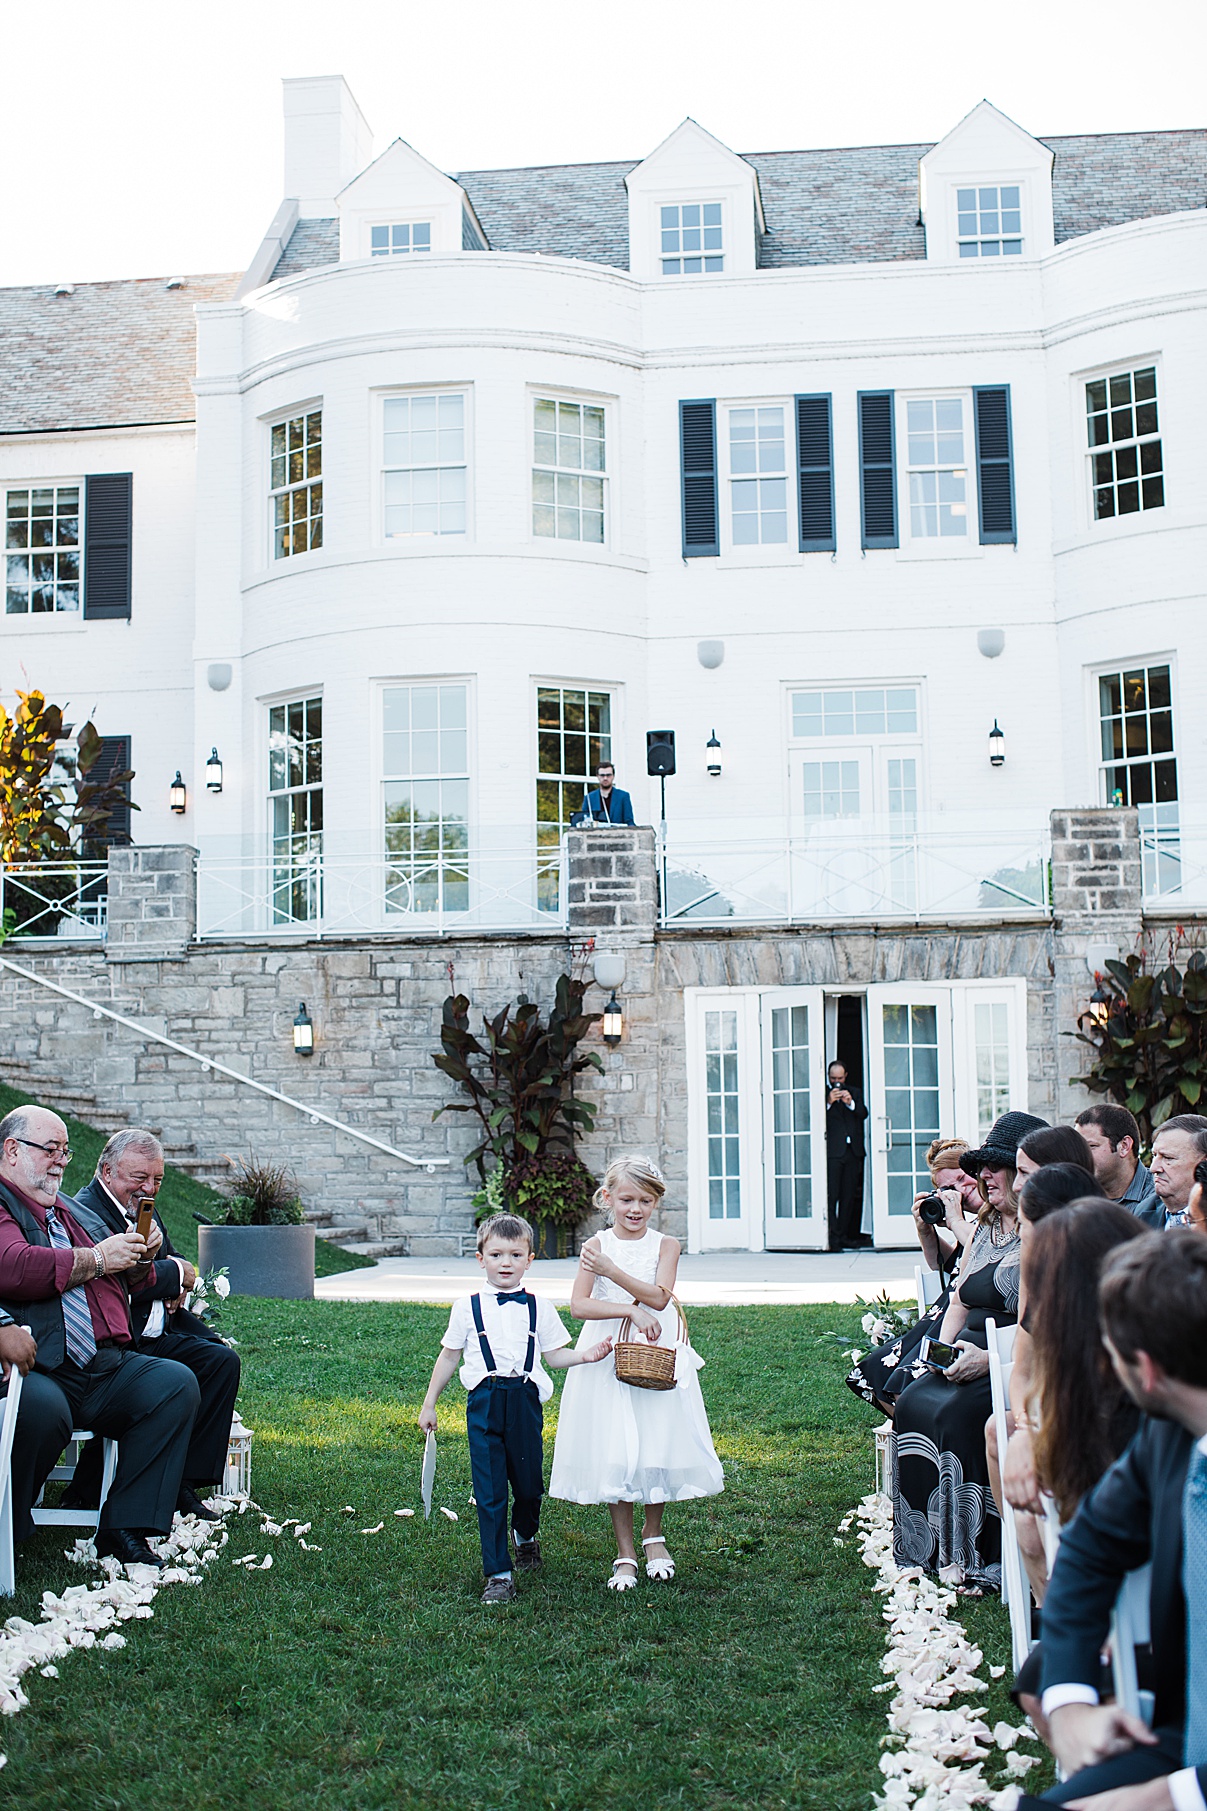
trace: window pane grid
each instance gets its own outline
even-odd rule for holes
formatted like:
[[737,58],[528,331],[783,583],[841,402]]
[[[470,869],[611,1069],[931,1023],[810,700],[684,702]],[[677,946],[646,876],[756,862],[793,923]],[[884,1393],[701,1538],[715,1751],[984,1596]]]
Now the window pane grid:
[[533,532],[538,536],[604,544],[604,531],[606,455],[605,442],[605,410],[600,406],[537,398],[534,407]]
[[887,1004],[882,1008],[885,1072],[885,1111],[888,1121],[888,1211],[892,1216],[909,1214],[915,1194],[929,1190],[926,1150],[939,1133],[938,1017],[935,1006]]
[[1010,1065],[1008,1009],[1004,1002],[976,1002],[974,1008],[974,1044],[977,1104],[977,1124],[978,1140],[983,1139],[999,1116],[1010,1109]]
[[871,688],[863,690],[839,690],[796,692],[792,694],[792,736],[802,738],[863,735],[895,735],[916,733],[918,728],[917,691],[913,688]]
[[738,1219],[741,1215],[739,1084],[736,1011],[719,1010],[705,1012],[705,1102],[707,1131],[709,1219],[713,1220]]
[[464,684],[392,686],[383,692],[383,818],[387,862],[386,911],[463,911],[469,909],[468,836],[469,794],[468,735],[468,689]]
[[1087,428],[1095,520],[1162,507],[1164,503],[1162,442],[1159,438],[1155,366],[1093,380],[1086,385]]
[[1179,791],[1172,707],[1171,668],[1167,665],[1100,674],[1099,685],[1102,788],[1104,804],[1137,807],[1142,838],[1143,887],[1146,893],[1168,893],[1180,886]]
[[957,238],[960,258],[1019,256],[1022,250],[1021,221],[1021,191],[1018,185],[964,187],[957,189]]
[[966,469],[964,451],[963,399],[957,398],[913,399],[907,402],[907,426],[911,520],[911,532],[914,538],[966,537],[967,531]]
[[788,508],[786,467],[785,412],[782,405],[729,410],[732,529],[734,545],[782,544],[787,541]]
[[371,227],[371,257],[381,257],[431,251],[431,222],[418,223],[391,223]]
[[667,205],[660,209],[660,240],[662,275],[697,274],[722,271],[724,266],[722,238],[722,204],[716,202]]
[[322,915],[322,876],[321,871],[323,816],[322,765],[322,698],[317,696],[272,706],[269,711],[269,800],[272,847],[272,913],[274,922],[310,921]]
[[809,1059],[807,1007],[774,1008],[771,1016],[774,1218],[809,1218],[812,1214],[812,1166],[808,1063]]
[[465,443],[465,396],[460,393],[433,393],[387,398],[383,405],[384,531],[386,538],[465,534],[467,475]]
[[539,687],[537,695],[538,776],[536,787],[537,845],[544,856],[538,881],[540,909],[558,909],[558,856],[562,832],[568,827],[571,815],[581,809],[586,789],[593,783],[599,764],[611,760],[611,699],[609,693],[556,687]]
[[280,559],[322,547],[322,418],[320,410],[276,424],[271,431],[271,493],[274,557]]
[[80,486],[46,486],[8,491],[6,503],[6,613],[76,613],[80,606]]

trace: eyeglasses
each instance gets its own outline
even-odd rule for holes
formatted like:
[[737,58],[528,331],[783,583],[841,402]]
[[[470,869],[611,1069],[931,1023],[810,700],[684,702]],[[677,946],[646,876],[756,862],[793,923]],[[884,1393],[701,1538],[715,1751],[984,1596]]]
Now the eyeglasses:
[[65,1166],[70,1163],[74,1154],[70,1146],[62,1145],[53,1143],[43,1144],[21,1138],[15,1138],[14,1142],[25,1145],[38,1150],[49,1157],[60,1156]]

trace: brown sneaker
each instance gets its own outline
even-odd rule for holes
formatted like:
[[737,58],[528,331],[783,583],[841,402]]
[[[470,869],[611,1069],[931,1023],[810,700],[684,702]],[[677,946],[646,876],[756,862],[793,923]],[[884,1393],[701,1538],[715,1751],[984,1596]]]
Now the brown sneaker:
[[517,1592],[513,1579],[504,1577],[493,1577],[488,1580],[480,1600],[482,1605],[491,1605],[507,1603],[516,1600]]
[[543,1560],[538,1539],[534,1538],[529,1541],[515,1540],[515,1565],[517,1570],[534,1571],[543,1567]]

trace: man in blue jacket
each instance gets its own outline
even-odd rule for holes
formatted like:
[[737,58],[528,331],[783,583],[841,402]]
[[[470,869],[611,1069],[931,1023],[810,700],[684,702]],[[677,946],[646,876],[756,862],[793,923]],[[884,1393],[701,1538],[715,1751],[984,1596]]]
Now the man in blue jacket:
[[597,770],[598,787],[586,793],[582,810],[592,822],[633,827],[635,823],[630,795],[614,786],[614,768],[611,762],[601,762]]

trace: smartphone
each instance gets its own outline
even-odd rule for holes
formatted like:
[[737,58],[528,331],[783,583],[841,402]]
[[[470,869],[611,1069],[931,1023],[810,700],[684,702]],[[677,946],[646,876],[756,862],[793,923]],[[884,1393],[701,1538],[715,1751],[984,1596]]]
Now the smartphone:
[[947,1343],[925,1337],[921,1344],[919,1356],[922,1363],[939,1370],[945,1370],[957,1361],[962,1355],[959,1349]]
[[148,1241],[154,1213],[154,1204],[152,1200],[144,1200],[140,1207],[135,1229],[138,1236],[143,1239],[144,1243]]

